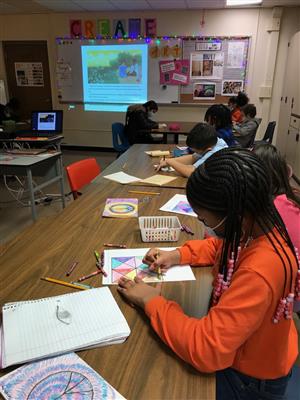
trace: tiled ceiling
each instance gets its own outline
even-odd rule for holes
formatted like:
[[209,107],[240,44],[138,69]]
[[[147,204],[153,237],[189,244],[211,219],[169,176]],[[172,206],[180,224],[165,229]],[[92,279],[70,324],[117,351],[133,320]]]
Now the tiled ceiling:
[[[71,12],[130,11],[173,10],[209,9],[226,7],[226,0],[0,0],[0,14],[23,14]],[[262,7],[287,6],[300,6],[300,0],[263,0]]]

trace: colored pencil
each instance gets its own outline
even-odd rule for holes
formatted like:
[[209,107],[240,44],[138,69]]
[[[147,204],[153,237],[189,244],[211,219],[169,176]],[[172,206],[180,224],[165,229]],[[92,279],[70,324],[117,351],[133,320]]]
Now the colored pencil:
[[65,286],[78,289],[81,290],[86,290],[87,288],[82,287],[75,284],[74,284],[59,280],[47,277],[42,277],[41,280],[47,281],[53,283],[54,283]]
[[66,273],[66,276],[72,275],[70,274],[74,271],[75,267],[80,263],[76,261],[74,262],[70,265],[70,267]]
[[105,243],[104,243],[103,246],[108,247],[123,248],[127,248],[127,246],[122,244]]
[[102,270],[98,269],[100,270],[95,271],[92,273],[88,275],[80,277],[80,278],[76,280],[79,282],[81,282],[92,277],[97,275],[101,273],[103,274],[103,270],[101,269]]

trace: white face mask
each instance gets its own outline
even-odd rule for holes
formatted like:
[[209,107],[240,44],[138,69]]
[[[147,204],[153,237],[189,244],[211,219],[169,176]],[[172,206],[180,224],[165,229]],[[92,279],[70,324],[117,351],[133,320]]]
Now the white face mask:
[[213,237],[220,238],[220,239],[225,237],[225,236],[219,233],[215,232],[215,228],[216,229],[222,225],[225,221],[227,217],[226,215],[217,225],[212,228],[212,227],[207,226],[204,224],[207,235]]
[[154,113],[151,111],[149,111],[148,114],[148,118],[152,119],[154,117]]

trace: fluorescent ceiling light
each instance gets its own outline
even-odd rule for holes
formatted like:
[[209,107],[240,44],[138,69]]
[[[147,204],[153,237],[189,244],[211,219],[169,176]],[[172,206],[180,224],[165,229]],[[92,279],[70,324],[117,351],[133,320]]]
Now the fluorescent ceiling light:
[[262,2],[262,0],[226,0],[226,5],[229,6],[239,6],[254,5],[261,4]]

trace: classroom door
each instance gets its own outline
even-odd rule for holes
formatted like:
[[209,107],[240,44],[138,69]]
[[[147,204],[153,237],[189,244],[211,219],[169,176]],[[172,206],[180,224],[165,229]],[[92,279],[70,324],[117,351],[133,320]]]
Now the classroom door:
[[47,44],[47,41],[3,41],[3,50],[6,70],[9,98],[16,97],[20,102],[20,116],[23,120],[31,118],[31,111],[36,110],[52,110],[52,101],[50,79]]

